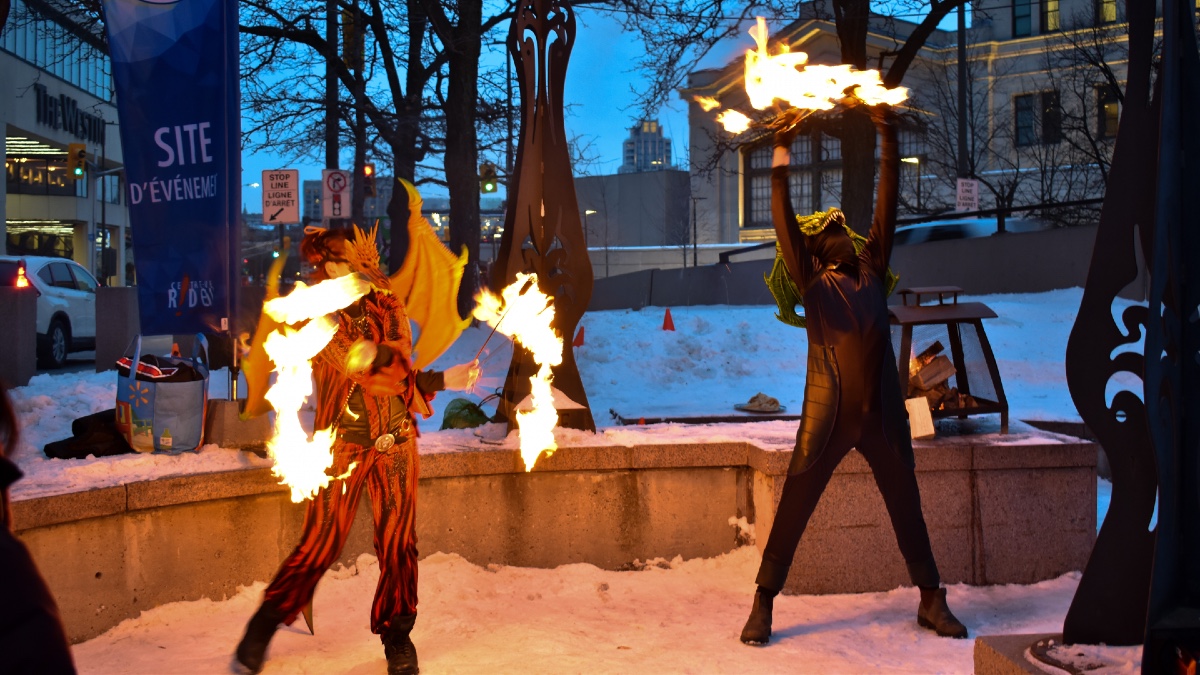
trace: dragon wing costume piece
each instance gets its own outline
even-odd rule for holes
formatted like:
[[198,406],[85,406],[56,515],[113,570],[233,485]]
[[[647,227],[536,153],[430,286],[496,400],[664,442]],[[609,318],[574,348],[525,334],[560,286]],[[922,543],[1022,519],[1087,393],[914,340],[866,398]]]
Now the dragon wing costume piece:
[[[397,179],[406,189],[410,215],[407,223],[409,246],[405,260],[400,269],[388,279],[378,269],[379,254],[375,246],[377,226],[365,233],[355,225],[356,237],[348,252],[352,265],[378,288],[392,293],[403,303],[408,316],[417,326],[419,335],[413,347],[413,368],[423,369],[437,359],[458,337],[471,320],[458,317],[457,298],[468,255],[466,246],[457,257],[442,243],[429,223],[421,214],[423,199],[412,184],[402,179]],[[267,356],[263,345],[267,336],[280,326],[264,312],[260,319],[250,351],[242,363],[247,378],[248,396],[242,419],[258,416],[272,409],[264,397],[274,365]],[[278,297],[279,281],[286,255],[274,261],[268,276],[265,300]]]
[[[274,365],[267,356],[264,346],[267,336],[281,325],[263,311],[259,319],[249,352],[242,360],[241,366],[246,378],[248,391],[246,404],[239,418],[244,420],[261,415],[271,410],[271,406],[265,399],[271,373],[274,369]],[[264,303],[279,297],[280,280],[290,246],[290,239],[285,237],[280,256],[273,261],[266,276],[266,285]]]
[[458,316],[457,299],[463,272],[468,260],[468,249],[464,246],[457,257],[442,243],[429,223],[421,214],[422,198],[413,185],[406,180],[398,179],[408,194],[409,216],[408,224],[409,248],[401,268],[390,278],[391,290],[404,305],[410,319],[418,325],[419,335],[413,347],[413,368],[420,370],[432,363],[452,344],[470,323],[470,318],[463,319]]

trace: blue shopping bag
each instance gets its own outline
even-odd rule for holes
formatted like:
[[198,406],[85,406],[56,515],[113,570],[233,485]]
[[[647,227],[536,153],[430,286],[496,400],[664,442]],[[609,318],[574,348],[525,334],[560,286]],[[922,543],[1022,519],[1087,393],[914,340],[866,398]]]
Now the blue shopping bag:
[[160,451],[176,452],[194,450],[203,444],[209,378],[208,345],[203,335],[197,334],[191,358],[171,356],[142,355],[142,336],[137,336],[126,350],[126,355],[117,361],[118,379],[116,402],[116,427],[135,451],[145,453]]

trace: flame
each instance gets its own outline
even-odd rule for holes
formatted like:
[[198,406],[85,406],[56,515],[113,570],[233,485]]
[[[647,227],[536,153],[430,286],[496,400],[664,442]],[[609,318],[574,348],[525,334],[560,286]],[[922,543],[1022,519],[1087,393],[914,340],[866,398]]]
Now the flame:
[[[503,289],[500,297],[485,290],[478,295],[474,316],[529,350],[539,367],[537,372],[530,377],[532,410],[525,412],[517,412],[521,455],[527,471],[531,470],[543,451],[548,457],[558,448],[552,431],[559,421],[550,385],[552,377],[551,368],[562,363],[563,338],[551,327],[555,314],[551,299],[538,289],[536,274],[518,274],[515,281]],[[529,288],[522,293],[527,283]]]
[[[847,97],[855,98],[868,105],[897,104],[907,99],[908,91],[905,87],[885,88],[877,70],[858,71],[847,65],[830,66],[807,63],[809,57],[803,52],[791,52],[786,45],[780,46],[777,54],[771,55],[768,46],[768,32],[765,20],[758,16],[755,26],[749,31],[756,43],[756,50],[747,50],[745,61],[745,87],[751,106],[760,110],[770,108],[778,98],[789,107],[807,111],[830,110]],[[745,116],[722,116],[718,118],[728,131],[738,133],[745,129]]]
[[720,113],[717,117],[717,121],[722,124],[725,129],[732,133],[741,133],[749,128],[751,123],[751,119],[745,115],[735,110],[727,110]]
[[301,282],[296,282],[294,290],[286,296],[279,297],[265,303],[264,310],[270,317],[281,323],[292,324],[326,315],[345,307],[370,291],[370,282],[361,276],[353,274],[333,279],[328,279],[310,287]]
[[337,330],[337,323],[329,314],[354,302],[369,290],[369,283],[357,276],[350,275],[324,281],[310,287],[298,282],[291,294],[266,302],[263,310],[274,319],[286,323],[308,322],[298,329],[285,325],[268,335],[262,346],[275,366],[276,381],[264,395],[276,412],[274,433],[268,444],[268,452],[274,463],[272,473],[291,488],[291,500],[298,503],[313,496],[332,481],[347,476],[356,467],[353,463],[343,476],[331,476],[326,472],[333,464],[332,446],[334,439],[332,428],[315,431],[310,439],[301,425],[299,411],[305,400],[312,395],[312,359],[330,342]]
[[698,103],[703,111],[708,112],[720,107],[720,103],[715,97],[698,96],[694,96],[694,100]]

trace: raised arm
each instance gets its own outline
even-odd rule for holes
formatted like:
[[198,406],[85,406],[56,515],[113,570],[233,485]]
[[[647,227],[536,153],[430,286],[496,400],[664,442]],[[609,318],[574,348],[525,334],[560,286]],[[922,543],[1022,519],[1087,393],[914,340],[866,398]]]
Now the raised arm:
[[896,225],[899,173],[899,149],[894,114],[886,104],[871,108],[871,114],[878,130],[881,144],[880,161],[880,173],[873,221],[867,247],[878,273],[885,276],[892,249]]
[[813,260],[807,249],[805,237],[800,231],[790,197],[789,179],[790,163],[790,146],[798,133],[795,127],[775,133],[771,180],[772,192],[772,217],[778,240],[785,264],[793,280],[802,292],[808,287],[813,277]]

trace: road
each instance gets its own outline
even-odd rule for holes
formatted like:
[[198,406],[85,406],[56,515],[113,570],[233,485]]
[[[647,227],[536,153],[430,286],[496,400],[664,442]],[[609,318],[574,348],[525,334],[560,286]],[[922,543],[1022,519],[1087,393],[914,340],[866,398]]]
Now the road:
[[62,368],[52,369],[37,369],[36,374],[57,374],[87,372],[95,372],[95,351],[88,351],[86,352],[78,352],[70,354]]

